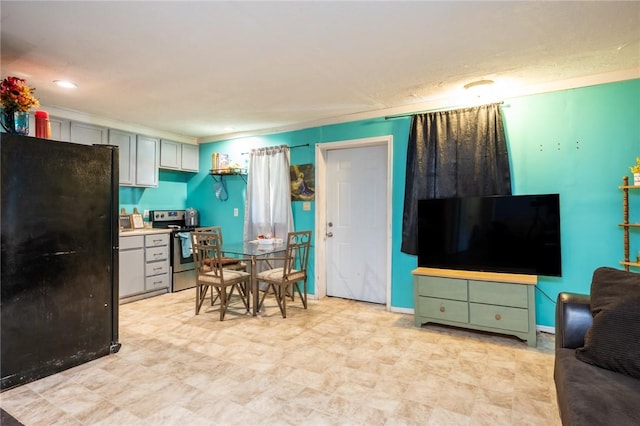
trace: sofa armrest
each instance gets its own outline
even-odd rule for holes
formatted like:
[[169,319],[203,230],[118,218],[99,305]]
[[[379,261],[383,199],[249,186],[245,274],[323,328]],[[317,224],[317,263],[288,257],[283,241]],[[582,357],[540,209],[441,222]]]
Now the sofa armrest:
[[590,296],[585,294],[567,293],[559,293],[557,300],[555,324],[556,330],[555,342],[556,350],[563,348],[575,349],[584,346],[584,336],[591,325],[593,320],[590,305]]

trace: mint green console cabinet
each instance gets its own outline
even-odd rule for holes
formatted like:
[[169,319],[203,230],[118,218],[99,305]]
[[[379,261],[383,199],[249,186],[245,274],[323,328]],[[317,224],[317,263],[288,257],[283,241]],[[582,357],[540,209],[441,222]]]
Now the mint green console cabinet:
[[429,268],[418,268],[413,271],[414,281],[415,323],[417,328],[427,323],[436,323],[490,332],[513,335],[527,342],[529,346],[536,347],[535,290],[537,276],[437,269]]

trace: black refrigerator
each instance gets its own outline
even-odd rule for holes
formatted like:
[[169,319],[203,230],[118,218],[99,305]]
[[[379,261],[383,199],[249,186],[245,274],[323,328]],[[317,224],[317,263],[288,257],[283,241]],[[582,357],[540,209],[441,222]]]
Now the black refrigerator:
[[0,137],[1,161],[1,230],[0,357],[1,390],[24,384],[118,351],[118,179],[118,147],[106,145],[81,145],[2,133]]

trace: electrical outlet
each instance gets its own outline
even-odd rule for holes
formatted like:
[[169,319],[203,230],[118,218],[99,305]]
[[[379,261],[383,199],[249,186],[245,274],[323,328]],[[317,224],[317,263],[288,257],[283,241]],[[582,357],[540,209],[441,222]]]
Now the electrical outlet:
[[238,208],[234,208],[234,217],[237,217],[239,215],[239,211]]
[[311,210],[311,206],[310,202],[303,202],[303,211],[309,211]]

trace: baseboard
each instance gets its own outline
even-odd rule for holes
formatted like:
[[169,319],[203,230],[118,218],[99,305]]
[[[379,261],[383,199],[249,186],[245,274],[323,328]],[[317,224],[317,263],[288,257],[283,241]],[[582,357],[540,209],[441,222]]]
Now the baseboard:
[[536,325],[536,330],[542,332],[550,334],[555,334],[555,327],[548,326]]
[[410,308],[403,308],[395,307],[391,306],[389,310],[392,312],[397,313],[405,314],[414,315],[414,309]]

